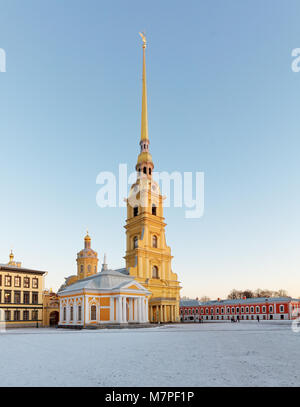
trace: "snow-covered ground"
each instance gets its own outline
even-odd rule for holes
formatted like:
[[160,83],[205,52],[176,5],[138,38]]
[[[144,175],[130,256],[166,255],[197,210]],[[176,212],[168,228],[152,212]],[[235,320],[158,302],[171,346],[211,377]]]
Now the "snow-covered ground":
[[300,334],[292,331],[290,321],[245,322],[239,323],[214,323],[169,325],[158,327],[138,329],[126,329],[84,330],[80,331],[49,329],[14,329],[0,334],[1,361],[0,366],[0,386],[7,386],[300,386]]

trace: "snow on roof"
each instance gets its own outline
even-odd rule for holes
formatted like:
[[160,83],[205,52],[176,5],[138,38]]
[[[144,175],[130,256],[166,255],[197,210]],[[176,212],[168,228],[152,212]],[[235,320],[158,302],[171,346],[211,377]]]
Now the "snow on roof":
[[[127,285],[130,281],[135,282],[134,277],[125,274],[117,270],[105,270],[93,275],[86,278],[80,280],[66,287],[59,292],[59,294],[67,294],[68,292],[75,291],[83,289],[101,289],[105,290],[118,289]],[[149,292],[145,289],[144,290],[145,292]]]
[[183,307],[202,306],[225,305],[244,304],[258,303],[271,302],[278,302],[295,301],[299,302],[300,300],[299,299],[295,299],[291,297],[258,297],[254,298],[241,299],[237,299],[229,300],[231,299],[221,300],[213,300],[205,302],[203,302],[196,300],[181,300],[179,305]]

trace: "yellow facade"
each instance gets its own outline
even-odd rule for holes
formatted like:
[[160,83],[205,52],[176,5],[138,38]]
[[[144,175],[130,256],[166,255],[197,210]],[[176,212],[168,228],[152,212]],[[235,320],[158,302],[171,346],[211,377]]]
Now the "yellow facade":
[[98,261],[98,253],[91,249],[91,239],[89,235],[88,236],[88,232],[84,239],[84,249],[80,251],[77,255],[77,276],[79,280],[90,276],[97,273]]
[[56,293],[52,292],[52,290],[44,290],[43,295],[43,327],[57,326],[59,321],[59,298]]
[[0,320],[5,320],[7,327],[39,327],[43,325],[43,300],[44,278],[46,272],[42,271],[34,270],[21,267],[21,263],[14,261],[14,256],[11,252],[9,263],[0,265]]
[[152,293],[149,302],[149,322],[159,322],[179,321],[179,312],[180,286],[177,275],[172,272],[171,265],[172,256],[170,247],[166,245],[165,232],[165,225],[163,214],[163,198],[160,192],[158,184],[151,178],[154,166],[149,149],[147,105],[146,68],[145,54],[146,39],[142,34],[143,42],[143,80],[140,152],[136,163],[137,181],[132,185],[127,202],[126,239],[126,267],[131,275],[148,290]]
[[77,282],[77,281],[93,275],[98,273],[98,253],[91,248],[91,239],[87,231],[87,234],[84,239],[84,247],[81,251],[77,253],[77,260],[76,258],[77,266],[77,274],[69,276],[65,278],[65,283],[60,287],[60,291],[61,290],[68,286]]

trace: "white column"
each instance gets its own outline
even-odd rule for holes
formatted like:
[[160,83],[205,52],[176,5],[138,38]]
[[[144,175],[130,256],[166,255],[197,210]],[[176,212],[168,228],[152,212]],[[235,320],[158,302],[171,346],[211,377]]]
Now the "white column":
[[141,317],[143,324],[145,321],[145,301],[144,297],[141,297],[141,308],[142,314],[141,312]]
[[137,303],[138,299],[136,298],[133,299],[134,303],[134,322],[137,322],[138,320],[138,308]]
[[126,303],[126,297],[123,297],[123,323],[126,323],[127,322]]
[[146,298],[145,301],[145,318],[146,322],[149,322],[149,317],[148,313],[149,309],[148,302],[148,298]]
[[133,298],[129,298],[129,322],[133,322]]
[[138,322],[141,323],[142,321],[142,299],[140,296],[138,299]]
[[123,319],[122,310],[122,297],[118,297],[117,300],[117,321],[118,323],[122,323]]
[[114,297],[110,297],[110,320],[112,323],[115,319],[114,318]]

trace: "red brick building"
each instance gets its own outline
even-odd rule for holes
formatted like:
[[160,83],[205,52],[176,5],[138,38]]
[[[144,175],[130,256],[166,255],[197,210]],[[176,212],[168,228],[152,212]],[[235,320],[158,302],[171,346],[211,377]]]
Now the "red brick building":
[[300,300],[287,297],[266,298],[255,298],[228,300],[222,300],[203,302],[196,300],[180,300],[180,318],[182,322],[199,322],[199,320],[206,321],[212,320],[221,321],[234,319],[235,320],[257,320],[258,318],[261,320],[290,320],[299,316],[300,310]]

